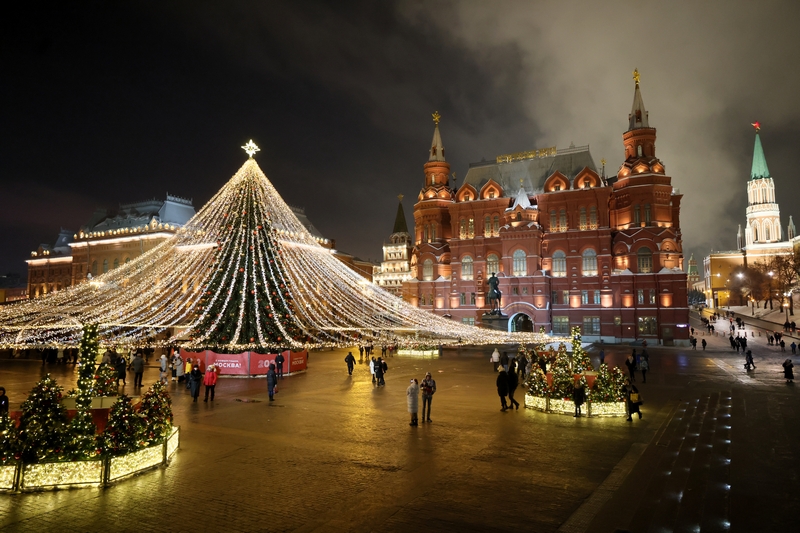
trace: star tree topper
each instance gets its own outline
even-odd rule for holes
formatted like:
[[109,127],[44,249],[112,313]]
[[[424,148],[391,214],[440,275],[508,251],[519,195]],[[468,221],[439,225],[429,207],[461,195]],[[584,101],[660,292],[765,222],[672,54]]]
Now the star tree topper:
[[755,128],[756,133],[758,133],[760,131],[761,127],[759,122],[757,121],[753,123],[750,124]]
[[251,139],[246,145],[242,146],[242,147],[249,156],[251,158],[253,158],[254,154],[259,151],[260,151],[260,149]]

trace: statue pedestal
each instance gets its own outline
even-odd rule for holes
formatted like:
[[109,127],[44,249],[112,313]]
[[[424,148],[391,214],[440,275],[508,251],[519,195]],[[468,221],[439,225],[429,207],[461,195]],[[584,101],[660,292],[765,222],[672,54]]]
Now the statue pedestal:
[[490,329],[502,331],[508,331],[508,327],[509,317],[502,315],[493,315],[486,313],[482,315],[481,320],[483,327]]

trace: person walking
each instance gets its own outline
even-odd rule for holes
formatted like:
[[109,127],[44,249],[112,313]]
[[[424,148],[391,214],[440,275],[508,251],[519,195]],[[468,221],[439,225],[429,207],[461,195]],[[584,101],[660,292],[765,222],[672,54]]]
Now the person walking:
[[376,362],[374,357],[370,360],[369,364],[369,368],[372,376],[372,383],[376,383],[376,368],[375,370]]
[[180,353],[176,351],[174,367],[176,372],[177,382],[181,383],[186,379],[185,372],[185,364]]
[[646,374],[649,369],[649,361],[643,358],[640,364],[640,368],[642,375],[642,382],[646,384]]
[[785,341],[782,339],[781,338],[780,343],[781,351],[784,352],[785,352]]
[[375,363],[375,377],[377,381],[377,385],[381,386],[385,385],[384,375],[387,367],[379,356]]
[[421,388],[423,404],[422,411],[422,422],[432,422],[430,416],[432,397],[436,390],[436,383],[433,379],[430,372],[427,372],[421,384]]
[[500,356],[499,352],[497,348],[495,348],[490,357],[490,361],[492,364],[493,372],[497,372],[498,367],[500,360]]
[[285,359],[282,353],[279,352],[275,358],[276,372],[278,379],[283,379],[284,373],[284,365]]
[[268,371],[266,376],[267,380],[269,399],[269,401],[274,401],[274,396],[275,390],[277,386],[277,375],[275,371],[275,365],[270,363]]
[[168,363],[167,356],[163,353],[159,361],[160,373],[160,379],[162,383],[167,384],[167,377]]
[[134,356],[132,363],[132,369],[134,373],[134,387],[142,387],[142,382],[144,367],[144,360],[141,354],[141,352],[137,351]]
[[205,393],[204,402],[208,402],[209,398],[209,391],[212,403],[214,400],[215,392],[215,388],[217,381],[217,369],[215,365],[211,364],[206,368],[206,372],[204,376]]
[[501,403],[501,411],[505,411],[509,408],[506,401],[506,397],[508,394],[508,378],[507,373],[503,367],[499,365],[499,372],[496,381],[497,392],[500,397]]
[[793,364],[790,359],[786,359],[782,366],[783,366],[784,370],[784,377],[787,381],[787,383],[793,383],[794,376],[793,375]]
[[631,382],[635,382],[635,376],[636,364],[633,355],[629,355],[625,362],[625,363],[628,368]]
[[585,402],[586,398],[586,394],[583,382],[579,380],[578,384],[574,387],[573,392],[573,400],[575,408],[575,412],[574,417],[581,417],[581,407]]
[[[692,349],[696,351],[697,341],[696,337],[692,337],[690,341],[692,346]],[[737,352],[738,350],[738,343],[737,345]]]
[[744,366],[746,370],[748,372],[752,369],[756,368],[754,364],[752,353],[750,350],[747,350],[746,355],[746,361]]
[[628,380],[626,380],[622,390],[624,396],[625,396],[628,409],[628,416],[627,421],[631,422],[633,413],[638,413],[639,419],[643,418],[640,410],[641,400],[638,389]]
[[0,387],[0,416],[7,416],[9,411],[9,399],[6,394],[6,390],[4,387]]
[[602,347],[599,354],[599,357],[600,365],[602,365],[604,364],[605,354],[604,350]]
[[356,360],[352,353],[353,352],[348,352],[347,356],[344,359],[347,365],[349,375],[353,375],[352,374]]
[[791,351],[794,356],[796,353],[797,344],[793,341],[790,345]]
[[115,368],[117,372],[117,384],[119,387],[119,381],[122,380],[123,386],[126,385],[127,363],[124,357],[121,355],[116,358],[115,364]]
[[707,344],[707,343],[706,339],[702,339],[701,344],[703,352],[704,351],[705,351]]
[[518,385],[518,378],[516,372],[512,371],[507,372],[508,380],[508,390],[509,408],[515,408],[517,411],[519,408],[519,403],[514,398],[514,393]]
[[524,382],[526,375],[526,370],[528,363],[528,361],[524,353],[520,353],[517,359],[517,368],[518,378],[521,373],[521,378]]
[[[185,365],[185,388],[190,391],[191,384],[190,375],[193,367],[193,363],[192,358],[187,358]],[[199,362],[199,357],[198,360]]]
[[200,388],[201,383],[203,379],[203,375],[200,369],[198,364],[195,364],[189,376],[190,386],[191,395],[193,399],[193,403],[196,403],[199,396]]
[[407,389],[407,401],[408,411],[411,416],[410,426],[418,426],[418,418],[419,398],[420,388],[416,379],[411,379],[409,387]]
[[507,373],[509,370],[509,358],[506,352],[503,352],[500,357],[500,366],[502,366]]
[[183,362],[179,355],[175,351],[170,358],[170,363],[169,367],[171,370],[171,381],[177,381],[177,367],[179,363],[182,364]]

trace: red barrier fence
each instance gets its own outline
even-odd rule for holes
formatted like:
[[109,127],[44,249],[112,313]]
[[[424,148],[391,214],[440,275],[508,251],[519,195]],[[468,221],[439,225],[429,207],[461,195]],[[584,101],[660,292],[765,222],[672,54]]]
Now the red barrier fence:
[[[200,360],[201,371],[209,364],[213,364],[218,367],[220,375],[251,376],[266,375],[270,364],[275,364],[276,354],[262,354],[252,351],[243,352],[238,354],[221,354],[208,350],[200,352],[181,351],[182,358],[192,358],[193,362]],[[284,357],[283,370],[285,375],[307,370],[308,351],[294,352],[287,350],[281,353]]]

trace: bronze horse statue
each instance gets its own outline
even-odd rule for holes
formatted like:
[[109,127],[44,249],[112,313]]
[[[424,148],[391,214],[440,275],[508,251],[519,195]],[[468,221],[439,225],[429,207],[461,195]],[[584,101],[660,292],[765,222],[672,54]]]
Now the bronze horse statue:
[[495,315],[502,315],[501,308],[501,300],[502,294],[498,287],[499,281],[494,272],[493,272],[491,276],[487,281],[490,289],[487,296],[488,301],[491,307],[491,311],[490,314]]

